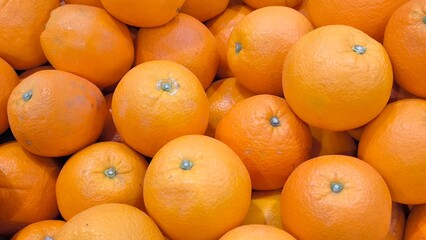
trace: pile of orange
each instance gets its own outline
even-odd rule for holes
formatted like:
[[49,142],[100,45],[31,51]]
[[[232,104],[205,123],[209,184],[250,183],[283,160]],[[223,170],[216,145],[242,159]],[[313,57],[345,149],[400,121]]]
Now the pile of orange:
[[216,0],[120,0],[0,0],[0,240],[47,240],[104,239],[237,240],[242,239],[295,240],[417,240],[426,238],[426,53],[426,0]]

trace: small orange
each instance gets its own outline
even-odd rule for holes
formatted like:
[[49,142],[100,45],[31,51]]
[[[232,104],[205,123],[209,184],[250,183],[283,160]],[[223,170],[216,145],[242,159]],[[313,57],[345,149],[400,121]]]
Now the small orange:
[[296,10],[288,7],[278,6],[272,6],[254,10],[248,14],[236,24],[229,37],[227,53],[227,59],[229,67],[233,75],[243,86],[257,94],[266,94],[283,95],[282,83],[283,64],[289,51],[294,43],[305,34],[313,30],[313,26],[306,17]]
[[51,240],[54,233],[65,224],[65,221],[61,220],[43,220],[30,224],[23,228],[12,237],[11,240]]
[[386,26],[386,25],[394,11],[408,0],[377,0],[373,1],[369,0],[359,0],[355,1],[351,0],[308,0],[306,4],[313,24],[316,28],[327,25],[332,25],[337,24],[350,26],[358,29],[364,32],[377,41],[382,42]]
[[297,167],[290,176],[284,186],[281,197],[281,216],[284,229],[297,238],[306,240],[327,239],[339,240],[384,239],[390,228],[392,202],[390,193],[385,182],[379,173],[367,163],[354,157],[341,155],[324,155],[304,162]]
[[395,76],[395,81],[404,89],[410,93],[422,98],[426,98],[426,85],[424,79],[426,72],[425,67],[426,61],[424,57],[426,53],[426,38],[425,34],[426,30],[426,0],[411,0],[399,7],[392,15],[387,23],[383,41],[384,46],[388,53],[392,62]]
[[146,156],[151,157],[165,144],[176,137],[188,134],[204,134],[208,125],[209,117],[209,103],[205,92],[200,82],[192,72],[180,64],[171,61],[161,60],[155,60],[146,62],[135,67],[128,72],[119,83],[114,92],[111,109],[113,120],[119,133],[124,141],[134,149]]
[[354,129],[347,130],[346,132],[350,135],[357,141],[359,141],[361,137],[363,131],[365,127],[365,125],[362,126]]
[[231,229],[240,225],[248,211],[250,203],[251,187],[249,174],[237,154],[225,144],[213,138],[202,135],[185,135],[172,140],[162,147],[153,158],[147,169],[144,182],[144,198],[147,211],[168,238],[178,240],[217,239]]
[[229,68],[228,64],[227,57],[228,40],[231,33],[237,23],[244,17],[253,10],[249,7],[245,5],[241,4],[234,4],[227,7],[224,12],[214,18],[208,20],[205,24],[211,32],[215,38],[218,51],[220,59],[218,69],[216,74],[219,78],[223,78],[232,77],[232,73]]
[[161,26],[153,28],[140,28],[137,35],[136,44],[136,55],[135,66],[147,61],[156,60],[167,60],[176,62],[184,66],[193,72],[202,84],[205,90],[214,79],[219,63],[219,55],[214,36],[205,25],[195,18],[187,14],[179,13],[173,20]]
[[13,90],[8,101],[8,106],[7,110],[10,127],[15,138],[25,149],[35,154],[45,156],[64,156],[69,155],[96,141],[101,134],[107,112],[105,100],[100,90],[92,83],[85,79],[71,73],[58,70],[43,70],[33,74],[22,81]]
[[386,51],[382,45],[358,29],[349,26],[339,25],[328,25],[314,30],[304,35],[293,45],[284,62],[282,83],[285,97],[289,105],[300,118],[312,126],[333,131],[344,131],[360,127],[375,118],[384,108],[390,96],[393,81],[392,66]]
[[247,168],[250,174],[253,189],[260,190],[272,190],[282,188],[286,180],[295,167],[309,158],[312,145],[312,137],[308,125],[295,115],[283,98],[277,96],[265,94],[250,97],[240,101],[231,108],[222,118],[216,128],[215,138],[225,143],[233,149],[239,156]]
[[160,26],[165,24],[171,20],[177,15],[183,4],[185,0],[136,0],[138,1],[130,0],[100,0],[105,9],[112,15],[119,20],[129,25],[137,27],[155,27]]
[[297,4],[294,8],[300,12],[308,19],[311,21],[311,16],[310,18],[309,12],[307,8],[307,1],[309,0],[301,0],[301,1],[298,5]]
[[40,38],[41,44],[46,57],[55,69],[67,71],[85,78],[101,88],[107,87],[119,81],[124,74],[131,68],[134,60],[134,45],[128,27],[114,18],[104,9],[80,4],[66,4],[53,11]]
[[133,240],[164,240],[164,237],[158,227],[149,216],[138,208],[126,204],[118,203],[106,203],[97,205],[83,211],[76,215],[68,221],[53,235],[53,239],[58,240],[74,240],[78,239],[85,240],[93,239],[112,240],[122,239]]
[[300,0],[242,0],[244,3],[251,7],[255,9],[261,8],[269,6],[279,6],[294,7],[302,1]]
[[51,11],[60,6],[60,1],[56,0],[35,0],[31,1],[11,0],[0,0],[0,20],[1,24],[0,33],[0,57],[7,61],[14,69],[24,70],[39,66],[47,62],[40,43],[40,35],[44,29],[45,25],[49,18]]
[[356,156],[357,152],[357,145],[354,139],[348,132],[344,131],[340,132],[336,131],[331,131],[310,126],[311,133],[313,138],[311,156],[311,158],[323,155],[332,154],[338,154],[352,156]]
[[413,207],[408,216],[406,222],[406,224],[404,236],[404,240],[421,240],[426,238],[426,204],[421,204]]
[[103,6],[101,2],[101,0],[65,0],[65,3],[70,4],[80,4],[92,6],[103,8]]
[[426,163],[423,159],[426,154],[426,148],[420,146],[426,145],[426,125],[423,123],[426,118],[426,100],[422,99],[404,99],[388,104],[385,108],[374,120],[367,124],[361,136],[359,143],[358,156],[371,165],[382,175],[390,189],[393,201],[405,204],[421,204],[426,203]]
[[104,127],[102,132],[98,140],[99,141],[110,141],[123,142],[123,141],[115,126],[112,116],[111,110],[111,106],[112,102],[113,92],[106,95],[105,98],[106,103],[108,111],[107,116],[105,119]]
[[227,7],[230,1],[231,0],[217,0],[213,1],[207,0],[185,0],[184,4],[183,5],[180,10],[181,13],[184,13],[192,16],[198,19],[199,21],[204,22],[213,18],[221,14]]
[[389,230],[387,235],[385,239],[383,240],[404,240],[404,234],[406,221],[406,217],[404,205],[399,203],[393,202],[392,205],[391,222]]
[[69,220],[75,215],[84,210],[93,206],[105,203],[123,203],[134,206],[144,211],[143,194],[143,181],[148,164],[144,157],[126,145],[121,143],[111,141],[109,142],[101,142],[93,144],[77,152],[70,157],[62,168],[57,180],[56,187],[57,200],[60,213],[65,220]]
[[244,225],[253,224],[259,224],[270,225],[282,229],[281,215],[280,210],[280,198],[282,189],[275,190],[265,191],[260,191],[254,190],[252,191],[250,208],[242,224]]
[[42,65],[40,66],[34,67],[24,71],[18,75],[21,81],[23,80],[34,73],[43,70],[54,70],[53,66],[49,65]]
[[281,229],[271,226],[259,224],[252,224],[248,225],[245,225],[237,227],[229,231],[218,240],[257,240],[261,239],[276,240],[297,240],[292,235]]
[[20,79],[14,69],[4,60],[0,57],[0,90],[1,88],[0,95],[0,134],[4,133],[9,127],[7,112],[7,103],[10,95],[14,88],[20,83]]
[[206,93],[209,101],[209,123],[205,134],[209,136],[214,137],[217,125],[224,115],[238,102],[251,96],[256,95],[247,89],[237,82],[235,78],[226,78],[214,82],[206,89]]
[[37,156],[25,150],[15,141],[11,141],[0,145],[0,214],[0,236],[11,236],[27,225],[32,223],[57,217],[59,213],[56,201],[55,185],[60,169],[58,162],[52,158]]

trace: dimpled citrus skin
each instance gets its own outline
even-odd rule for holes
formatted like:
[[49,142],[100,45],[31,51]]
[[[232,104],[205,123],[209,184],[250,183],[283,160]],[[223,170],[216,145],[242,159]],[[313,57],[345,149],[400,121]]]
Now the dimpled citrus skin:
[[422,147],[426,142],[426,137],[423,133],[426,129],[424,121],[426,118],[426,100],[422,99],[404,99],[388,104],[385,108],[373,121],[366,125],[359,141],[358,156],[371,165],[382,175],[388,185],[394,201],[406,204],[421,204],[426,202],[426,185],[422,183],[426,182],[426,164],[424,160],[426,153],[426,149]]
[[425,66],[426,62],[424,57],[426,53],[426,0],[413,0],[406,3],[396,10],[389,20],[387,24],[384,36],[383,43],[391,59],[393,66],[395,76],[395,80],[399,85],[410,93],[422,98],[426,98],[426,85],[424,79],[426,73]]
[[92,82],[100,88],[108,87],[118,82],[131,67],[134,59],[134,45],[128,27],[124,24],[111,16],[105,9],[85,5],[75,4],[67,4],[58,8],[53,11],[40,38],[43,50],[47,58],[55,69],[70,72],[87,79]]
[[49,18],[51,11],[60,6],[60,1],[56,0],[37,0],[31,1],[9,0],[0,0],[0,20],[1,24],[0,33],[0,57],[7,61],[14,69],[24,70],[41,65],[47,62],[47,60],[42,49],[40,42],[40,35],[44,29],[45,25]]
[[284,62],[282,79],[284,95],[288,103],[293,110],[302,120],[315,127],[333,131],[344,131],[360,127],[372,120],[383,110],[391,94],[393,80],[392,65],[386,51],[382,45],[358,29],[343,25],[328,25],[316,29],[304,35],[291,48]]
[[53,235],[53,239],[58,240],[93,239],[91,240],[115,240],[119,239],[136,240],[164,240],[164,237],[158,227],[150,217],[146,213],[135,207],[126,204],[118,203],[107,203],[103,204],[97,205],[79,213],[72,218]]
[[52,237],[55,232],[66,223],[62,220],[43,220],[28,225],[23,228],[12,237],[11,240],[49,240],[48,236],[49,237]]
[[153,158],[146,172],[144,183],[144,199],[146,207],[148,213],[170,239],[183,240],[201,239],[199,238],[215,240],[231,229],[240,225],[248,211],[250,203],[251,189],[250,177],[247,170],[236,153],[225,144],[213,138],[202,135],[185,135],[172,140],[162,147]]
[[296,168],[285,183],[281,196],[281,215],[283,228],[298,239],[312,240],[317,239],[355,240],[362,239],[371,240],[384,239],[389,229],[391,218],[392,199],[388,187],[379,173],[371,166],[365,162],[355,157],[340,155],[324,155],[304,162]]
[[175,62],[164,60],[153,60],[138,65],[131,70],[124,76],[115,89],[111,107],[113,120],[118,131],[125,143],[144,155],[151,157],[165,144],[176,137],[188,134],[203,134],[207,128],[209,117],[209,103],[205,92],[198,78],[187,68]]
[[175,17],[178,13],[184,2],[184,0],[140,0],[136,1],[132,0],[123,0],[119,1],[113,0],[101,0],[102,4],[107,11],[116,18],[125,23],[132,26],[139,27],[156,27],[165,24]]
[[283,95],[282,83],[283,63],[287,55],[293,44],[305,34],[313,30],[313,26],[305,16],[296,10],[288,7],[278,6],[271,6],[254,10],[248,14],[236,24],[229,37],[227,48],[227,59],[229,67],[234,77],[245,87],[249,90],[258,94],[264,94]]
[[219,240],[256,240],[260,239],[277,240],[297,240],[295,238],[285,231],[281,229],[271,226],[259,224],[252,224],[248,225],[244,225],[233,229],[222,236]]
[[201,83],[204,89],[208,87],[214,79],[216,73],[219,65],[219,55],[215,38],[206,26],[194,17],[180,12],[178,15],[166,24],[153,28],[140,28],[137,33],[135,46],[136,46],[135,64],[137,65],[147,61],[158,60],[166,60],[173,61],[182,65],[189,69],[198,79]]
[[295,115],[287,103],[285,99],[274,95],[266,94],[260,94],[242,100],[232,107],[223,117],[219,122],[216,129],[215,137],[229,146],[238,154],[250,173],[253,189],[260,190],[272,190],[282,188],[286,180],[296,166],[309,158],[312,145],[312,137],[308,125]]
[[39,221],[56,218],[59,213],[56,200],[55,185],[60,169],[59,163],[53,158],[39,156],[26,151],[17,141],[11,141],[0,145],[0,197],[1,201],[0,208],[0,236],[7,236],[12,235],[27,225]]
[[107,112],[106,103],[101,91],[91,82],[74,74],[59,70],[43,70],[33,74],[18,84],[12,92],[8,102],[8,118],[12,132],[17,141],[27,150],[38,155],[56,157],[69,155],[96,141],[101,134]]
[[1,88],[0,95],[0,134],[6,131],[9,127],[7,112],[7,103],[10,95],[13,89],[19,84],[20,80],[17,74],[13,68],[4,60],[0,57],[0,90]]

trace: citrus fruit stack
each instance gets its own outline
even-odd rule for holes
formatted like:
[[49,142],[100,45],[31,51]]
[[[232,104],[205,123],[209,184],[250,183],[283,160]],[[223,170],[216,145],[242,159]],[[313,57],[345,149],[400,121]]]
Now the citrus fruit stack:
[[426,239],[426,103],[426,0],[215,0],[137,0],[36,0],[30,1],[0,0],[0,239],[16,240],[129,239],[212,240],[245,239],[356,240],[411,240]]

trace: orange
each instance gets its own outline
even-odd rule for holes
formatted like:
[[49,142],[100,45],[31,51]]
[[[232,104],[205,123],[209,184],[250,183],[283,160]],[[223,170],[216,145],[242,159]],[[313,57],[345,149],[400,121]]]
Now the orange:
[[244,17],[253,10],[249,7],[245,5],[241,4],[234,4],[229,6],[219,15],[207,21],[205,24],[208,28],[215,38],[218,51],[220,59],[219,64],[216,75],[220,78],[232,77],[232,73],[228,66],[227,57],[228,40],[231,33],[237,23]]
[[32,1],[10,0],[0,0],[0,20],[1,24],[0,33],[0,57],[7,61],[14,69],[24,70],[44,64],[47,60],[43,52],[40,42],[40,35],[44,29],[45,25],[49,18],[51,11],[60,6],[60,2],[57,0],[36,0]]
[[23,80],[34,73],[43,70],[52,70],[54,69],[53,66],[49,65],[44,65],[40,66],[34,67],[24,71],[21,73],[19,75],[20,80]]
[[295,115],[283,98],[277,96],[265,94],[250,97],[241,101],[233,106],[230,111],[223,116],[216,128],[215,138],[225,143],[233,149],[239,156],[249,171],[252,183],[253,189],[260,190],[272,190],[282,188],[286,180],[295,167],[309,158],[312,145],[312,137],[308,125]]
[[1,185],[0,192],[0,236],[11,236],[27,225],[33,223],[43,220],[52,219],[58,216],[59,213],[56,201],[55,185],[60,169],[58,162],[51,158],[38,156],[31,153],[25,150],[16,141],[11,141],[0,145],[0,181]]
[[258,94],[266,94],[283,95],[282,85],[283,63],[290,49],[297,40],[307,33],[313,30],[313,26],[306,17],[296,10],[288,7],[278,6],[271,6],[257,9],[248,14],[239,22],[234,27],[228,41],[227,58],[229,67],[235,78],[244,86],[248,89]]
[[119,1],[113,0],[100,0],[106,10],[112,15],[119,20],[129,25],[137,27],[156,27],[165,24],[171,20],[177,15],[185,0],[140,0],[136,1],[132,0],[123,0]]
[[395,10],[409,0],[378,0],[374,1],[366,0],[360,0],[356,1],[350,0],[308,0],[306,8],[308,9],[313,25],[318,28],[322,26],[338,24],[351,26],[364,32],[376,40],[380,42],[382,41],[387,22]]
[[69,155],[96,141],[101,134],[107,112],[105,100],[100,90],[93,84],[87,80],[70,73],[58,70],[44,70],[35,73],[19,83],[12,92],[8,101],[8,118],[12,132],[17,141],[27,150],[35,154],[45,156],[64,156]]
[[256,240],[260,239],[277,240],[297,240],[295,238],[285,231],[271,226],[258,224],[253,224],[247,225],[237,227],[231,230],[221,237],[219,240]]
[[293,111],[303,120],[312,126],[333,131],[344,131],[360,127],[375,118],[384,108],[390,96],[393,79],[391,62],[383,46],[363,32],[350,26],[338,25],[329,25],[312,30],[295,43],[289,52],[283,66],[283,76],[282,80],[285,97]]
[[101,2],[101,0],[65,0],[65,3],[70,4],[80,4],[93,6],[103,8],[103,6]]
[[350,135],[357,141],[359,141],[361,137],[363,131],[365,127],[365,125],[362,126],[354,129],[347,130],[346,132]]
[[409,214],[407,218],[405,231],[404,236],[404,240],[418,240],[425,239],[426,235],[426,204],[420,204],[422,205],[417,205],[413,207]]
[[12,237],[11,240],[47,240],[52,239],[53,234],[60,228],[65,224],[65,221],[59,220],[44,220],[30,224],[23,228]]
[[378,117],[368,124],[366,126],[359,141],[358,156],[374,167],[383,177],[387,183],[391,192],[393,201],[405,204],[419,204],[426,203],[426,188],[425,184],[426,178],[426,163],[423,158],[426,154],[426,149],[422,147],[426,142],[426,136],[424,132],[426,128],[424,121],[426,117],[426,100],[422,99],[404,99],[388,104]]
[[58,240],[92,239],[113,240],[121,239],[136,240],[164,240],[164,237],[158,227],[149,216],[138,208],[126,204],[118,203],[106,203],[104,204],[97,205],[83,211],[76,215],[68,221],[53,235],[53,239]]
[[131,68],[134,60],[134,45],[129,30],[126,25],[120,22],[114,18],[104,9],[91,6],[76,4],[66,4],[53,11],[40,38],[41,44],[46,57],[55,69],[67,71],[88,79],[100,88],[107,87],[119,81],[124,74]]
[[308,19],[311,21],[311,16],[310,18],[308,7],[307,9],[307,4],[308,0],[301,0],[299,4],[297,4],[294,8],[300,12]]
[[107,117],[105,119],[104,127],[98,141],[110,141],[123,142],[123,141],[119,133],[118,133],[112,118],[111,108],[113,93],[110,93],[105,96],[105,99],[108,111]]
[[231,229],[240,225],[248,211],[250,203],[251,189],[250,178],[246,168],[237,155],[225,144],[213,138],[202,135],[185,135],[172,140],[162,147],[153,158],[147,169],[144,182],[144,199],[147,211],[168,238],[178,240],[183,239],[187,240],[198,239],[217,239]]
[[254,190],[252,191],[250,208],[243,222],[244,225],[255,224],[260,224],[273,226],[277,228],[282,228],[281,218],[280,211],[280,203],[281,189],[276,190],[266,191],[260,191]]
[[395,76],[395,81],[404,89],[413,94],[422,98],[426,98],[426,84],[423,77],[426,73],[425,67],[426,61],[424,57],[426,53],[426,37],[424,33],[426,32],[426,0],[411,0],[399,7],[390,18],[387,24],[383,42],[392,62]]
[[179,13],[173,20],[162,26],[154,28],[141,28],[138,32],[136,42],[136,57],[135,64],[137,65],[147,61],[156,60],[167,60],[176,62],[184,66],[193,72],[202,84],[205,90],[213,80],[217,70],[219,62],[219,55],[214,37],[207,27],[198,20],[191,16],[181,13]]
[[331,239],[335,240],[384,239],[388,232],[391,220],[391,213],[392,203],[391,196],[385,182],[379,173],[368,164],[354,157],[341,155],[325,155],[307,161],[299,165],[290,176],[284,186],[281,197],[281,216],[284,229],[298,239]]
[[391,222],[389,230],[387,235],[385,239],[383,240],[404,240],[404,235],[406,219],[405,209],[403,204],[398,204],[400,203],[393,202],[392,205]]
[[185,67],[175,62],[163,60],[156,60],[143,63],[135,67],[127,73],[119,83],[114,92],[111,109],[114,123],[124,142],[139,152],[146,156],[151,157],[165,144],[176,137],[188,134],[204,134],[208,125],[209,117],[209,103],[205,91],[195,75]]
[[353,137],[347,132],[343,131],[344,132],[331,131],[310,126],[311,133],[313,138],[312,145],[311,158],[323,155],[332,154],[338,154],[352,156],[356,156],[357,152],[357,145]]
[[192,16],[198,19],[199,21],[204,22],[213,18],[221,14],[227,7],[230,1],[231,0],[217,0],[213,1],[207,0],[185,0],[184,4],[183,5],[180,10],[181,13],[184,13]]
[[69,220],[75,215],[84,210],[93,206],[105,203],[123,203],[134,206],[142,210],[144,209],[143,198],[143,181],[148,164],[144,157],[126,145],[121,143],[111,141],[109,142],[101,142],[93,144],[81,150],[73,155],[67,160],[58,177],[56,186],[57,200],[60,213],[65,220]]
[[4,133],[9,127],[7,112],[7,103],[10,95],[14,88],[20,83],[20,79],[15,71],[7,62],[0,58],[0,90],[1,88],[0,95],[0,134]]
[[253,8],[256,9],[269,6],[279,6],[294,7],[298,4],[299,4],[301,0],[242,0],[244,3]]
[[214,82],[206,89],[206,93],[209,101],[209,121],[207,129],[205,134],[209,136],[214,137],[217,125],[224,115],[238,102],[249,97],[256,95],[247,89],[237,82],[235,78],[227,78],[225,79],[221,79]]

